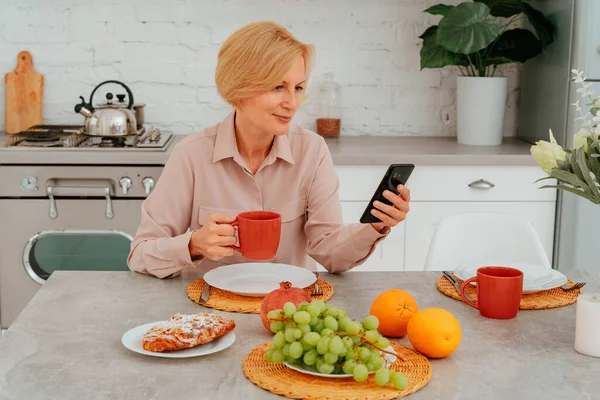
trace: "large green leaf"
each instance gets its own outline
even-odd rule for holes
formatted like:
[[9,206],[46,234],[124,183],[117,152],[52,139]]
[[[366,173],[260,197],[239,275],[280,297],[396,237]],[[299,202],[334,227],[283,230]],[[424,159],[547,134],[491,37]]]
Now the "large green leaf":
[[450,52],[462,54],[471,54],[483,49],[495,40],[500,35],[500,28],[496,21],[490,16],[489,9],[485,4],[479,3],[469,3],[465,2],[450,10],[446,14],[440,21],[436,39],[437,44],[438,44]]
[[426,37],[433,36],[434,36],[434,38],[438,28],[437,26],[432,26],[428,28],[427,29],[427,30],[418,37],[421,39],[425,39]]
[[523,12],[527,17],[530,23],[533,27],[541,43],[543,48],[545,48],[553,42],[556,28],[552,22],[545,17],[543,13],[537,10],[527,3],[523,3]]
[[430,14],[435,15],[440,15],[444,16],[451,9],[455,7],[453,6],[442,4],[437,4],[423,11]]
[[527,60],[535,57],[542,52],[542,46],[540,42],[531,31],[524,29],[514,29],[503,32],[495,43],[491,46],[489,57],[494,58],[504,58],[523,63]]
[[456,65],[460,59],[461,55],[450,52],[440,46],[436,42],[436,37],[438,28],[436,25],[429,28],[419,37],[423,39],[423,44],[420,52],[421,64],[421,70],[425,68],[441,68],[448,65]]
[[[573,172],[577,177],[583,181],[584,181],[583,173],[582,172],[577,161],[576,152],[572,152],[570,155],[570,162]],[[591,189],[586,189],[591,192]]]
[[600,141],[594,141],[593,137],[588,137],[587,142],[588,140],[588,159],[590,167],[591,172],[593,173],[596,178],[596,180],[600,180],[600,160],[594,156],[598,156],[597,152],[598,148],[597,146],[600,142]]
[[595,198],[590,194],[567,186],[558,184],[560,185],[546,185],[539,188],[540,189],[552,188],[567,191],[582,197],[590,201],[595,204],[599,204],[600,200]]
[[568,184],[575,187],[580,188],[587,192],[591,194],[591,191],[587,183],[574,174],[569,172],[558,169],[552,169],[549,174],[550,176],[555,178],[561,182]]
[[474,0],[475,2],[479,2],[485,4],[490,10],[491,15],[499,17],[510,17],[518,14],[523,11],[523,0]]
[[534,183],[537,183],[544,180],[556,180],[556,178],[549,176],[548,176],[541,178],[537,179]]
[[592,193],[596,198],[600,198],[600,192],[596,183],[592,176],[588,166],[586,158],[586,154],[584,150],[584,146],[580,146],[576,151],[577,162],[580,168],[584,178],[587,184],[590,188]]

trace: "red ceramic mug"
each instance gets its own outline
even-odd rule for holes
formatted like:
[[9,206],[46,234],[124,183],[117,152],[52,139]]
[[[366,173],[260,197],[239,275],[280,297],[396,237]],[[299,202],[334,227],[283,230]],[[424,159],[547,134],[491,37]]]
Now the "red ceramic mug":
[[238,251],[245,259],[260,261],[270,260],[274,258],[277,252],[280,240],[281,230],[281,217],[278,213],[266,211],[251,211],[242,213],[237,216],[237,220],[230,224],[238,227],[238,233],[239,247],[233,246],[234,250]]
[[[519,309],[523,286],[523,272],[517,269],[507,267],[491,266],[478,268],[476,277],[471,278],[463,282],[461,286],[461,295],[464,301],[469,305],[479,310],[481,315],[488,318],[499,319],[510,319],[515,317]],[[477,303],[468,300],[465,295],[465,288],[472,282],[476,282]]]

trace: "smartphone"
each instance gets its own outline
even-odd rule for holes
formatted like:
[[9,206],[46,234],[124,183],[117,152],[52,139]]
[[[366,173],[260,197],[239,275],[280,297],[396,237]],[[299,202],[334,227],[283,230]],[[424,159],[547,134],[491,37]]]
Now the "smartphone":
[[371,200],[367,206],[360,219],[360,223],[375,223],[382,222],[378,218],[371,214],[371,210],[375,208],[373,202],[377,200],[385,204],[392,205],[390,201],[383,196],[383,191],[388,190],[398,195],[397,186],[401,184],[405,185],[416,165],[412,164],[391,164],[387,170],[375,192]]

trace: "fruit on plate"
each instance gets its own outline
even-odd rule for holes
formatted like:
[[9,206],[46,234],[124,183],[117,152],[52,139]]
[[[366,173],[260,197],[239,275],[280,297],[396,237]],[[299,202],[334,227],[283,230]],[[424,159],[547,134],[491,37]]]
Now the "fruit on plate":
[[418,306],[416,301],[410,293],[399,289],[391,289],[380,294],[373,302],[370,310],[370,314],[378,318],[380,324],[378,329],[381,334],[388,337],[404,337],[407,333],[407,327],[410,319],[418,310]]
[[374,373],[376,383],[383,386],[390,383],[399,390],[404,390],[408,384],[405,373],[389,370],[389,362],[385,357],[385,353],[396,355],[387,350],[390,341],[378,332],[379,320],[373,315],[367,316],[362,323],[348,317],[346,312],[334,305],[326,305],[322,300],[315,300],[309,303],[303,302],[297,307],[292,302],[285,303],[281,309],[270,310],[267,317],[277,323],[274,336],[272,340],[273,347],[265,351],[265,360],[278,364],[285,362],[292,365],[297,365],[303,369],[316,369],[319,373],[327,375],[336,374],[351,374],[356,382],[362,382],[368,379],[369,375]]
[[446,310],[439,308],[427,308],[416,313],[410,320],[408,324],[408,338],[415,350],[428,357],[433,358],[443,358],[448,356],[454,352],[459,346],[462,336],[460,324],[453,314]]
[[[311,297],[302,289],[291,286],[293,284],[289,282],[280,282],[280,288],[269,293],[263,300],[261,306],[260,315],[264,326],[269,332],[273,333],[276,331],[271,329],[273,321],[269,321],[267,315],[271,310],[278,309],[282,309],[285,303],[290,302],[297,306],[304,302],[311,303]],[[281,324],[276,322],[273,327],[277,327]]]

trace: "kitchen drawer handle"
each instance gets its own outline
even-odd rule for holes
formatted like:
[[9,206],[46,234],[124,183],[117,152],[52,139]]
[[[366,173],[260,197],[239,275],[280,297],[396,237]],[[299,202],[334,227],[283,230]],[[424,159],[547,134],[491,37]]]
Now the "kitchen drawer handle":
[[488,181],[481,179],[476,181],[471,182],[468,186],[475,189],[490,189],[496,186],[492,183]]
[[55,196],[59,195],[84,196],[103,196],[106,200],[105,217],[111,220],[114,216],[112,202],[110,195],[111,195],[111,189],[109,186],[99,187],[59,187],[48,185],[46,191],[50,201],[49,216],[52,220],[58,218],[58,212],[55,199]]

